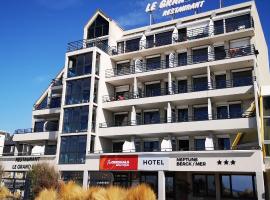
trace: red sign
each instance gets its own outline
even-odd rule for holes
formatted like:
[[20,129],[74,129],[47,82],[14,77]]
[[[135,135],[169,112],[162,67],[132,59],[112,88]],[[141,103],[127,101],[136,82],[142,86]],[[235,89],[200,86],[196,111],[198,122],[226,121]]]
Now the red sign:
[[138,168],[138,155],[117,155],[115,156],[101,156],[100,159],[100,167],[99,165],[100,170],[137,170]]

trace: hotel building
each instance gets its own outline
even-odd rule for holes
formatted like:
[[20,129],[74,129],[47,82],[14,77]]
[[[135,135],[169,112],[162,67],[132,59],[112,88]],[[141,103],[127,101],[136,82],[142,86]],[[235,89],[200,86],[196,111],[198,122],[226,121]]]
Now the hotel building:
[[18,129],[11,139],[6,141],[0,161],[5,171],[2,181],[14,191],[21,190],[27,199],[29,184],[25,174],[34,163],[49,162],[60,171],[62,180],[74,180],[85,187],[93,185],[119,185],[128,187],[143,182],[150,184],[160,200],[192,199],[268,199],[268,191],[270,143],[270,78],[267,45],[254,1],[239,4],[126,31],[101,11],[97,11],[85,25],[83,39],[78,41],[69,43],[65,57],[65,65],[34,105],[32,117],[32,129]]

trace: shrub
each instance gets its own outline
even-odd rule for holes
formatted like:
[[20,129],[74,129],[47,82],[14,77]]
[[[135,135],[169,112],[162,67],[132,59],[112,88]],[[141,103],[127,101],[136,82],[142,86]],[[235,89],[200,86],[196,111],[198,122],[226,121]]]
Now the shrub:
[[66,184],[64,183],[60,184],[59,189],[59,200],[85,200],[86,194],[85,190],[83,190],[83,188],[72,181],[71,181]]
[[10,197],[11,195],[11,191],[10,193],[9,189],[4,186],[0,187],[0,199],[4,199]]
[[33,165],[31,170],[28,173],[28,178],[30,178],[33,195],[36,196],[44,189],[56,189],[58,186],[58,182],[59,174],[55,169],[52,165],[51,167],[48,163],[41,163],[39,164]]
[[128,191],[126,200],[156,200],[156,196],[152,189],[149,185],[145,184],[142,184],[135,186],[129,189]]
[[35,200],[56,200],[58,199],[57,195],[57,191],[54,189],[44,189],[39,193],[38,197],[35,198]]
[[101,187],[94,187],[96,186],[88,188],[87,192],[86,190],[86,195],[85,200],[108,200],[107,192],[105,188]]

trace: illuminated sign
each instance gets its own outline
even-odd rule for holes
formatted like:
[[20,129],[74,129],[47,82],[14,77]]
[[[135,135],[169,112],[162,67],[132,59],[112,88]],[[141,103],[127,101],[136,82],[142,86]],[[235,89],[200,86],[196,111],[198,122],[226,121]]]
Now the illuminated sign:
[[100,159],[100,167],[99,165],[100,170],[137,170],[138,168],[138,156],[136,155],[121,155],[117,156],[101,156]]
[[152,12],[158,9],[166,9],[164,10],[163,11],[162,16],[166,16],[184,12],[187,11],[194,10],[203,7],[205,0],[200,0],[196,2],[191,3],[191,0],[162,0],[158,3],[157,1],[150,3],[147,4],[145,11],[148,12]]

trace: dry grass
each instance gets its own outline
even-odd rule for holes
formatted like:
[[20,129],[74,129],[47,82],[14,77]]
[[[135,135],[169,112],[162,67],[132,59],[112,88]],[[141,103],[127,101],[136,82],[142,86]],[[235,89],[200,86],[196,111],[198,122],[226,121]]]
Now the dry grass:
[[155,194],[149,185],[145,184],[142,184],[135,186],[129,189],[128,192],[126,200],[155,200],[157,199]]
[[54,189],[45,189],[43,190],[39,193],[39,194],[37,198],[34,199],[36,200],[56,200],[58,199],[57,195],[57,191]]
[[59,191],[59,200],[85,200],[86,194],[86,192],[82,187],[71,181],[66,184],[60,184]]
[[12,196],[11,191],[10,193],[9,189],[4,186],[3,186],[1,187],[0,188],[0,199],[4,199]]
[[110,186],[106,188],[102,187],[91,187],[85,190],[80,186],[71,181],[67,183],[61,183],[59,187],[58,193],[53,189],[44,189],[35,200],[156,200],[156,196],[151,187],[145,184],[141,184],[137,186],[132,187],[128,189],[116,186]]

